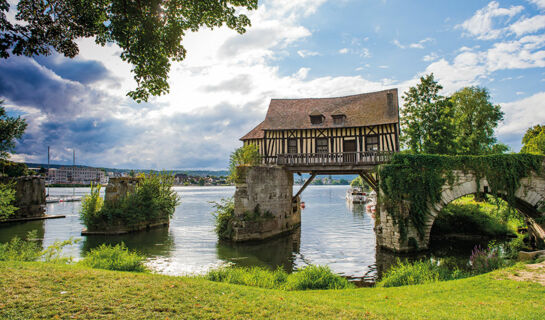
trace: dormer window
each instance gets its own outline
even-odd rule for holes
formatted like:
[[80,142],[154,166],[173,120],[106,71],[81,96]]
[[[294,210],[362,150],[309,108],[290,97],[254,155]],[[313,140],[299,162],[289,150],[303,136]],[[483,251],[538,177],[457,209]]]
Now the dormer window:
[[344,125],[346,117],[345,115],[332,115],[333,120],[333,124],[336,125]]
[[319,125],[323,123],[325,118],[322,114],[317,111],[313,111],[310,115],[310,118],[311,124],[315,125]]

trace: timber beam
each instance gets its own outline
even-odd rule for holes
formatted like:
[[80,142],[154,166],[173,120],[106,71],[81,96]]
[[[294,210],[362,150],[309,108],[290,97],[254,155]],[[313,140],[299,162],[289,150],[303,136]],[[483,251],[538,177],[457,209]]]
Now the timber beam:
[[311,175],[303,185],[300,190],[299,190],[295,196],[293,196],[292,201],[292,202],[296,200],[296,199],[306,188],[309,184],[313,181],[317,174],[316,172],[312,172]]
[[378,193],[378,183],[371,173],[368,173],[363,171],[359,173],[360,177],[373,188],[374,191]]

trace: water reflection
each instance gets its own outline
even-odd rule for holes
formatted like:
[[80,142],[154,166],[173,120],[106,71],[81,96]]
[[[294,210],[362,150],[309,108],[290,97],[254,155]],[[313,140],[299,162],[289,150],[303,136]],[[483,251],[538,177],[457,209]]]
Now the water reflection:
[[92,249],[104,244],[116,245],[123,242],[129,249],[133,249],[149,258],[160,256],[167,258],[170,257],[174,250],[175,244],[174,236],[170,231],[168,227],[161,227],[129,234],[112,236],[94,235],[84,237],[81,253],[82,256]]
[[0,243],[9,242],[12,238],[16,236],[20,238],[25,239],[28,233],[36,229],[38,239],[44,239],[45,230],[44,226],[45,222],[42,220],[35,220],[37,221],[19,222],[14,222],[10,223],[0,224]]
[[216,245],[218,258],[229,262],[235,265],[244,267],[259,266],[268,268],[273,270],[281,266],[285,271],[290,272],[295,268],[294,258],[294,254],[298,254],[300,250],[301,238],[301,229],[299,228],[291,234],[274,239],[269,241],[257,243],[234,243],[221,241]]

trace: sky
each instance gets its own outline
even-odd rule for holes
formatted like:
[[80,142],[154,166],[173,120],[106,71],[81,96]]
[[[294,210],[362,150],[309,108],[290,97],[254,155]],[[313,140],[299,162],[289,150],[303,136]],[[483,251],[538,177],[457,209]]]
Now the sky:
[[[222,169],[227,167],[229,154],[241,145],[240,138],[264,119],[271,98],[332,97],[398,88],[400,97],[424,75],[432,73],[444,88],[442,95],[448,95],[466,86],[481,86],[489,89],[492,103],[501,105],[505,117],[496,130],[497,139],[519,152],[522,136],[528,127],[545,123],[545,0],[496,1],[378,0],[266,0],[259,2],[259,9],[248,13],[253,24],[243,36],[227,28],[205,29],[187,35],[182,42],[188,51],[186,59],[173,65],[170,74],[170,93],[139,104],[125,95],[136,86],[128,65],[119,58],[120,50],[116,45],[99,46],[91,39],[79,39],[80,54],[72,60],[57,54],[45,57],[12,57],[0,60],[0,97],[9,113],[26,119],[28,126],[24,136],[18,143],[12,160],[47,163],[47,147],[51,146],[51,163],[71,165],[73,148],[78,164],[100,167],[137,169]],[[8,15],[13,20],[14,6]]]

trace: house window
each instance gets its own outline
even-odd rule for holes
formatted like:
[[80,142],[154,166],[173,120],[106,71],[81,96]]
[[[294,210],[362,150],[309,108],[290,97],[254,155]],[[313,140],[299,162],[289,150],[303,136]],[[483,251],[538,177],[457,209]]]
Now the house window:
[[344,125],[345,120],[346,116],[344,115],[334,115],[332,116],[333,120],[333,124],[336,125]]
[[321,115],[312,115],[310,116],[311,124],[315,125],[322,124],[323,122],[323,118],[325,118]]
[[297,153],[297,140],[293,138],[289,138],[291,139],[288,139],[288,153],[292,154]]
[[379,139],[378,135],[374,135],[372,136],[367,136],[365,140],[366,150],[367,151],[378,151],[379,149]]
[[316,152],[319,153],[327,153],[329,152],[328,147],[328,142],[327,138],[319,138],[317,139],[316,140]]

